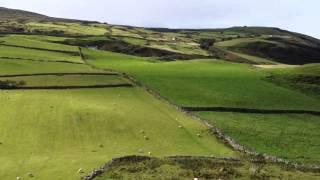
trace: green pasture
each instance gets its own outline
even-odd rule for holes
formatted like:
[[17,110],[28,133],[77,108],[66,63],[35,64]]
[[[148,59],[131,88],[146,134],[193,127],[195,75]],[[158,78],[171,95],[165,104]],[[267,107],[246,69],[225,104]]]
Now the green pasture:
[[17,58],[26,59],[37,60],[56,61],[67,61],[80,63],[82,62],[80,56],[76,54],[70,54],[66,53],[54,52],[43,50],[38,50],[25,48],[4,46],[0,45],[0,57]]
[[298,91],[276,85],[264,79],[269,75],[269,73],[245,64],[241,64],[231,63],[220,60],[202,60],[186,61],[162,62],[149,59],[145,59],[114,53],[95,50],[83,50],[83,51],[89,63],[101,68],[112,69],[128,73],[139,81],[160,94],[174,103],[183,106],[235,107],[242,108],[271,109],[289,109],[320,110],[320,101],[306,95]]
[[202,112],[196,114],[212,123],[212,124],[221,129],[228,135],[235,139],[239,143],[247,147],[262,153],[265,153],[273,155],[298,162],[314,164],[318,164],[320,161],[320,145],[319,140],[320,136],[320,132],[318,128],[320,125],[320,116],[316,116],[305,114],[257,114],[235,113],[211,112]]
[[50,42],[51,41],[57,42],[65,40],[67,38],[54,38],[46,36],[36,36],[18,35],[7,35],[3,37],[0,37],[0,42],[3,41],[1,44],[13,45],[18,46],[22,46],[26,47],[37,48],[53,50],[68,51],[73,52],[77,52],[78,50],[78,48],[74,46],[70,46],[61,44],[58,44]]
[[0,76],[0,81],[6,81],[23,82],[23,85],[19,85],[22,86],[26,86],[24,87],[33,86],[41,87],[52,86],[84,86],[103,85],[114,84],[129,83],[128,81],[118,76],[112,75],[44,75],[40,76],[36,76],[18,77],[6,77],[1,78]]
[[[172,155],[192,155],[230,157],[235,156],[235,153],[214,138],[206,126],[184,114],[179,112],[174,108],[154,98],[138,88],[116,88],[112,89],[97,90],[31,91],[0,91],[0,104],[2,108],[0,112],[0,164],[0,178],[5,179],[14,179],[18,176],[26,179],[29,172],[33,174],[35,179],[78,179],[88,173],[93,169],[102,165],[114,157],[133,154],[150,155],[158,157]],[[78,173],[78,169],[82,169],[86,174]]]
[[62,31],[66,34],[73,35],[104,35],[107,31],[106,32],[106,27],[100,25],[98,26],[93,24],[89,24],[85,25],[78,23],[72,23],[58,22],[50,23],[52,22],[45,23],[31,22],[26,24],[27,28],[32,31],[33,30],[38,30],[46,32],[47,31],[54,31],[52,30]]
[[59,63],[53,62],[40,62],[34,61],[20,60],[16,60],[6,59],[0,58],[0,75],[26,74],[45,73],[88,73],[105,72],[103,71],[98,71],[93,69],[86,65],[82,64]]

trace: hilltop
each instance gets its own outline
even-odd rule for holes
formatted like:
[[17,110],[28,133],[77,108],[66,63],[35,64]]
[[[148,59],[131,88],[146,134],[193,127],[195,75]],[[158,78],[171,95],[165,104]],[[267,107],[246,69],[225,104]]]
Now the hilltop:
[[220,29],[175,29],[134,27],[130,26],[114,25],[104,23],[63,19],[50,17],[30,12],[1,8],[0,11],[0,32],[5,33],[12,33],[77,37],[75,38],[66,40],[63,44],[76,45],[87,47],[93,47],[104,50],[146,57],[157,57],[163,60],[168,61],[177,60],[215,58],[238,62],[253,64],[295,64],[320,63],[320,40],[309,36],[280,29],[271,27],[236,27]]

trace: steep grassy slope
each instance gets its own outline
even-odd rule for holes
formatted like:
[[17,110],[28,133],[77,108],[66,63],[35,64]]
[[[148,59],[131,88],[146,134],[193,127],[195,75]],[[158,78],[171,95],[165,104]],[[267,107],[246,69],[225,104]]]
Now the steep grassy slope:
[[301,109],[318,110],[320,107],[320,102],[299,92],[277,86],[272,83],[263,80],[269,74],[247,65],[230,63],[224,61],[210,60],[201,60],[185,62],[181,61],[167,63],[145,59],[141,59],[131,56],[126,56],[118,54],[92,50],[83,50],[84,54],[88,58],[89,62],[97,66],[123,71],[128,73],[149,87],[157,91],[162,95],[178,105],[185,106],[202,106],[252,108],[269,109]]
[[320,97],[320,65],[318,64],[309,64],[311,65],[300,66],[302,67],[291,68],[269,69],[266,71],[271,72],[271,76],[268,77],[268,80],[284,87],[288,87],[293,88],[302,92],[306,94],[311,95],[318,98]]
[[76,52],[78,51],[78,48],[73,46],[69,46],[61,44],[56,44],[49,41],[62,41],[68,38],[57,38],[45,36],[35,36],[29,35],[31,36],[21,35],[5,35],[7,36],[0,37],[0,40],[1,44],[17,46],[22,46],[31,48],[35,48],[53,50],[61,51]]
[[37,61],[19,60],[6,59],[0,58],[0,75],[26,74],[45,73],[89,73],[104,72],[102,71],[98,71],[91,68],[83,64],[75,64],[63,63],[41,62]]
[[218,127],[242,144],[259,152],[275,155],[286,159],[290,159],[295,161],[304,163],[317,164],[320,162],[319,147],[319,142],[320,134],[318,128],[320,124],[320,117],[304,114],[256,114],[234,113],[204,112],[197,114],[206,119],[210,120],[210,122]]
[[157,57],[165,60],[209,58],[217,58],[237,62],[257,64],[272,64],[276,63],[295,64],[320,63],[320,40],[308,36],[291,32],[277,28],[267,27],[237,27],[221,29],[175,29],[147,28],[116,25],[111,25],[104,23],[71,20],[52,18],[33,13],[2,8],[0,15],[0,33],[38,34],[60,36],[77,37],[76,41],[83,40],[87,40],[88,36],[103,38],[98,42],[92,39],[90,44],[104,50],[146,57]]
[[[35,179],[77,179],[114,157],[133,154],[148,155],[160,157],[171,155],[211,155],[223,157],[234,157],[238,155],[216,139],[202,122],[197,121],[178,111],[173,107],[155,98],[141,89],[136,87],[122,88],[59,90],[0,90],[0,141],[0,175],[1,179],[29,178],[27,173],[32,173]],[[121,83],[129,81],[115,75],[82,74],[86,73],[108,73],[108,71],[96,70],[85,64],[72,64],[64,61],[77,62],[82,62],[79,55],[75,56],[55,51],[65,47],[50,43],[44,45],[53,51],[32,49],[36,47],[23,38],[16,37],[9,42],[17,40],[26,47],[15,47],[1,46],[0,56],[9,56],[9,58],[0,58],[0,76],[10,75],[25,74],[24,76],[14,77],[1,77],[0,81],[7,81],[24,82],[23,86],[71,86]],[[50,75],[50,73],[81,73],[79,74],[68,74]],[[49,75],[29,76],[37,73],[49,73]],[[45,37],[40,37],[36,40],[43,41]],[[79,168],[83,169],[83,173],[78,172]],[[50,61],[39,61],[43,58]],[[76,48],[68,46],[69,50]],[[58,59],[62,62],[53,61]],[[31,60],[21,60],[26,58]]]
[[[153,156],[174,155],[201,155],[232,156],[232,152],[216,140],[201,123],[193,120],[178,112],[174,109],[156,100],[139,89],[121,89],[97,90],[49,91],[1,91],[0,96],[2,109],[0,121],[1,125],[0,132],[1,143],[0,147],[1,157],[0,177],[4,179],[12,179],[17,176],[25,177],[28,172],[32,172],[37,179],[77,179],[81,174],[76,173],[80,167],[87,172],[116,156],[132,154],[147,154],[151,152]],[[197,133],[202,133],[202,138],[197,137]],[[147,141],[143,136],[149,137]],[[179,129],[180,124],[183,128]]]
[[[144,59],[107,52],[92,50],[83,50],[88,62],[98,67],[119,70],[127,73],[146,86],[159,93],[170,101],[181,106],[204,107],[223,107],[232,112],[232,108],[266,110],[304,110],[319,111],[320,107],[320,101],[307,93],[301,92],[286,86],[279,86],[267,79],[270,75],[268,71],[260,69],[247,65],[214,60],[206,60],[166,62],[161,62],[148,59]],[[244,114],[213,113],[209,112],[196,114],[207,119],[214,125],[217,125],[229,135],[248,147],[255,149],[260,152],[264,152],[283,157],[291,160],[309,163],[319,163],[319,157],[315,154],[319,150],[317,142],[318,134],[314,127],[318,126],[318,116],[304,115],[285,115],[277,114],[271,115],[261,114],[255,115],[243,113]],[[313,69],[315,66],[308,65]],[[252,127],[253,122],[256,126]]]
[[53,52],[45,50],[39,50],[26,48],[20,47],[13,47],[0,45],[0,57],[2,58],[15,59],[23,59],[41,61],[64,61],[78,63],[82,63],[81,59],[77,53],[71,53],[73,54],[68,53],[58,52]]

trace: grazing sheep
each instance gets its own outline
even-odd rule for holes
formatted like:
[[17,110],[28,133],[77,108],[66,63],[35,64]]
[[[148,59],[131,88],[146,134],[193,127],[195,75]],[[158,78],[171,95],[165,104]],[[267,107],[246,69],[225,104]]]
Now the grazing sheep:
[[34,176],[31,172],[28,172],[27,175],[28,176],[31,178],[35,177]]
[[181,129],[184,127],[181,125],[177,126]]
[[21,178],[20,177],[16,177],[16,180],[20,180]]
[[150,152],[148,152],[148,155],[151,156],[153,154]]
[[145,140],[149,140],[149,137],[145,136],[144,137]]
[[83,169],[81,167],[77,172],[80,174],[84,173]]
[[196,135],[199,137],[201,137],[201,134],[199,133]]

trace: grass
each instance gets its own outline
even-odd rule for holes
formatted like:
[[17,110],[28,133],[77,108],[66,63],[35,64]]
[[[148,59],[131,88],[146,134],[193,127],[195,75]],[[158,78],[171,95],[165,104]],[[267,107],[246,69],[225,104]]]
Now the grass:
[[252,108],[271,109],[297,109],[318,110],[320,107],[320,102],[317,100],[302,93],[286,88],[278,86],[263,79],[270,74],[245,64],[238,64],[215,60],[206,60],[166,62],[161,62],[113,53],[93,50],[83,50],[90,63],[99,67],[113,69],[125,72],[131,75],[139,81],[156,91],[174,103],[183,106],[207,106],[230,107]]
[[320,177],[315,173],[305,173],[297,171],[293,171],[287,170],[279,166],[270,164],[258,164],[247,162],[238,162],[206,158],[207,159],[199,158],[177,158],[175,159],[165,158],[163,159],[153,159],[136,162],[125,162],[114,165],[107,172],[96,178],[97,180],[126,179],[155,179],[153,178],[162,179],[181,179],[185,180],[197,178],[202,179],[238,179],[242,180],[253,179],[289,179],[293,180],[306,179],[315,180]]
[[100,71],[98,71],[93,69],[83,64],[77,64],[61,63],[39,62],[34,61],[16,60],[11,60],[0,58],[0,75],[24,74],[45,73],[82,73],[80,72],[89,73],[95,73]]
[[0,44],[0,55],[1,57],[18,58],[27,59],[38,60],[57,61],[65,61],[81,63],[82,62],[79,55],[72,55],[64,53],[54,52],[42,50],[38,50],[23,48],[13,47],[1,46]]
[[293,68],[280,68],[270,69],[266,70],[266,71],[271,73],[272,75],[267,79],[269,80],[284,87],[292,88],[297,90],[305,94],[319,99],[320,97],[319,93],[320,89],[320,83],[319,79],[320,69],[320,64],[310,64],[308,65],[300,66]]
[[288,115],[282,114],[256,114],[234,113],[208,112],[196,113],[224,131],[228,135],[229,135],[241,144],[260,152],[278,156],[280,157],[298,162],[314,164],[318,164],[320,161],[320,154],[319,156],[320,146],[319,142],[320,134],[318,128],[320,125],[320,117],[304,114],[292,114]]
[[70,75],[60,76],[50,75],[46,75],[44,76],[38,76],[20,77],[0,78],[0,81],[4,81],[8,80],[10,81],[19,82],[23,81],[24,83],[23,87],[24,86],[28,87],[29,86],[38,86],[42,87],[49,86],[85,86],[102,85],[113,84],[128,83],[128,81],[118,76],[110,75]]
[[106,27],[93,25],[84,25],[77,23],[66,23],[62,22],[50,23],[45,23],[31,22],[26,24],[29,30],[40,30],[45,31],[60,30],[64,31],[65,34],[74,35],[96,35],[96,36],[100,35],[104,35],[107,31],[106,32]]
[[[183,155],[199,155],[236,156],[233,152],[215,139],[208,130],[206,126],[177,111],[173,108],[152,97],[140,89],[124,88],[101,90],[45,91],[0,91],[0,103],[2,107],[0,114],[0,151],[1,157],[0,178],[5,179],[12,179],[18,176],[24,178],[28,172],[32,172],[36,179],[77,179],[84,174],[77,174],[78,168],[83,168],[86,173],[99,166],[113,157],[134,154],[146,155],[152,151],[152,156]],[[202,133],[202,138],[197,137],[197,133]],[[145,140],[143,136],[147,136],[150,140]],[[179,124],[184,128],[178,128]]]
[[[109,68],[122,71],[127,73],[174,103],[182,106],[227,107],[261,109],[304,110],[313,110],[318,111],[320,108],[320,101],[309,94],[298,91],[289,87],[285,87],[279,86],[272,82],[265,80],[270,75],[270,71],[260,69],[244,64],[238,64],[214,60],[206,60],[166,62],[153,61],[149,59],[138,59],[135,57],[106,52],[102,52],[91,50],[84,51],[91,64],[100,67]],[[200,116],[210,119],[210,123],[216,124],[229,135],[237,140],[241,143],[260,152],[264,152],[301,162],[319,162],[319,157],[317,153],[319,150],[317,141],[319,138],[319,134],[316,129],[319,125],[319,116],[299,115],[286,116],[277,114],[273,115],[265,115],[214,113],[205,113]],[[317,68],[310,64],[308,68],[304,67],[303,72],[310,72],[310,68],[317,72]],[[288,73],[293,70],[287,69]]]
[[227,40],[229,41],[224,41],[216,43],[217,46],[222,47],[229,47],[236,46],[240,44],[246,43],[259,42],[265,42],[274,43],[273,41],[269,41],[262,38],[236,38],[238,39]]
[[65,38],[59,39],[58,37],[58,39],[46,36],[43,36],[39,38],[38,36],[15,35],[6,35],[8,36],[0,37],[0,41],[5,41],[1,43],[4,44],[20,46],[35,48],[47,49],[52,50],[68,51],[72,52],[76,52],[78,51],[77,47],[73,46],[71,46],[49,42],[50,40],[53,41],[65,40]]

